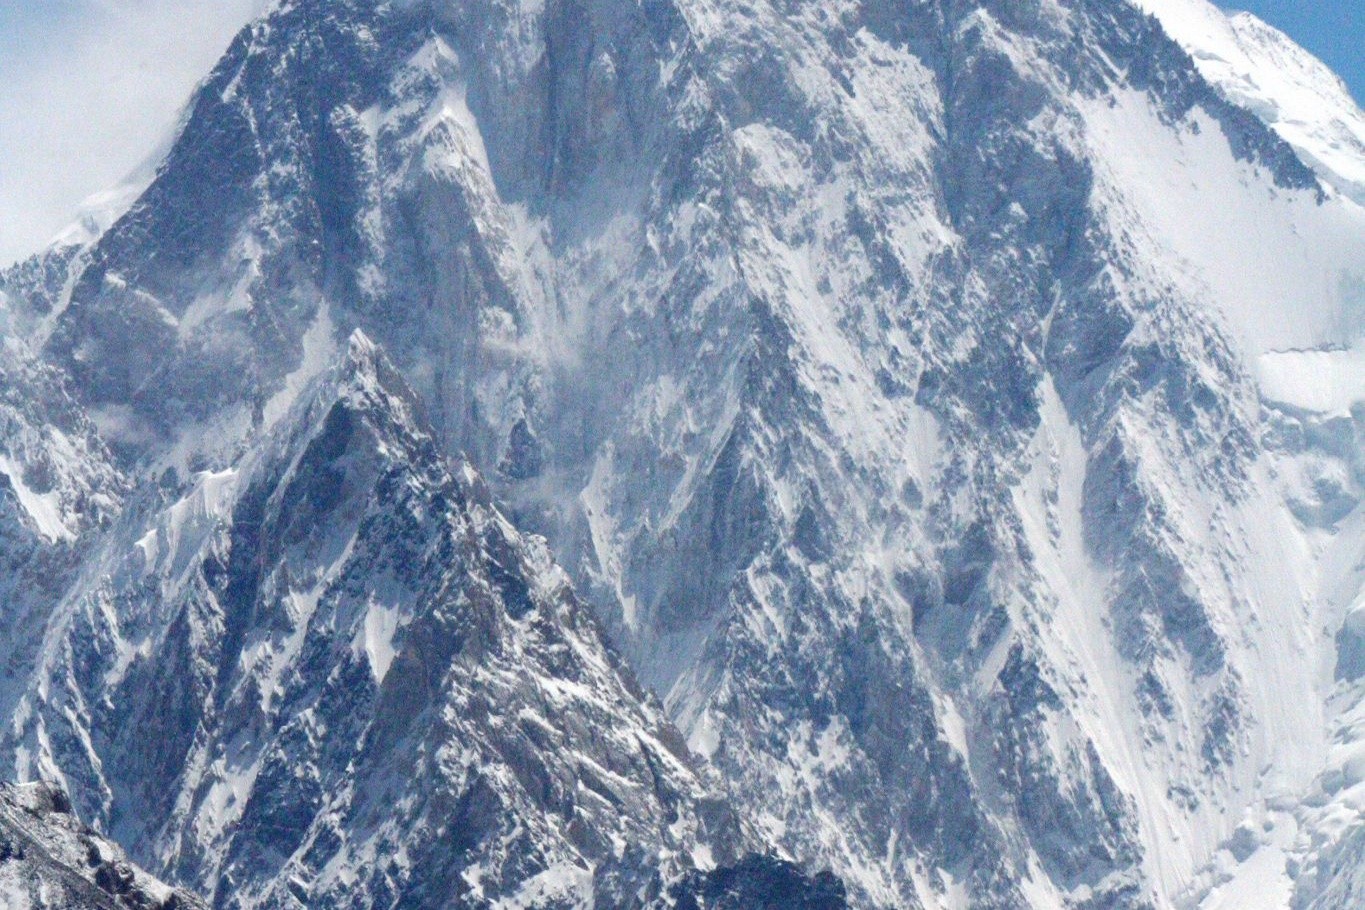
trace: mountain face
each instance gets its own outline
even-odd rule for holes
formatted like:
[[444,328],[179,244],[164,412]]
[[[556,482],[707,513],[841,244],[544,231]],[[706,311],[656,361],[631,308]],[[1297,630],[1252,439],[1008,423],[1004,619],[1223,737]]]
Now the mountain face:
[[4,645],[0,676],[0,709],[11,718],[17,695],[32,675],[48,615],[73,577],[81,572],[83,555],[80,538],[95,534],[116,516],[128,487],[84,410],[71,397],[63,376],[31,353],[7,323],[7,311],[0,300],[0,328],[4,329],[0,366],[0,604],[0,632]]
[[39,784],[0,789],[0,899],[9,910],[201,910],[203,903],[191,893],[166,886],[126,862],[121,849],[78,822],[61,792]]
[[[145,194],[93,243],[59,247],[4,274],[4,319],[27,366],[4,380],[27,462],[56,464],[51,480],[13,469],[0,549],[20,608],[5,755],[16,776],[62,781],[77,807],[150,867],[226,905],[748,906],[786,892],[863,907],[1081,907],[1353,906],[1365,834],[1359,815],[1365,541],[1365,214],[1352,198],[1354,155],[1331,130],[1361,118],[1296,48],[1199,3],[1113,0],[838,2],[663,0],[295,0],[244,30],[195,97],[183,130]],[[1248,61],[1294,59],[1252,93],[1178,27],[1195,16],[1243,36]]]
[[1291,146],[1327,183],[1355,201],[1365,205],[1365,118],[1341,78],[1279,31],[1249,13],[1225,14],[1201,0],[1139,0],[1138,5],[1155,15],[1170,35],[1187,49],[1199,70],[1222,96],[1256,114]]
[[[417,402],[368,339],[356,333],[339,365],[312,385],[267,438],[235,464],[133,503],[89,559],[102,570],[76,583],[50,620],[34,683],[21,697],[7,746],[22,777],[59,773],[81,812],[145,858],[225,907],[512,906],[645,906],[662,899],[682,878],[736,862],[749,839],[731,808],[695,766],[681,738],[609,650],[542,544],[519,535],[491,505],[481,480],[468,468],[450,469],[419,421]],[[778,866],[795,890],[805,889],[798,872]]]

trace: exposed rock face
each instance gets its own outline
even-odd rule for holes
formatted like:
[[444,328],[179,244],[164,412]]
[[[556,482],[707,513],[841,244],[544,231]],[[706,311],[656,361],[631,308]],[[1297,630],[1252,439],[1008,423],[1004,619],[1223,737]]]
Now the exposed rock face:
[[105,529],[117,514],[128,488],[92,422],[72,396],[62,374],[33,356],[8,318],[10,313],[0,297],[0,642],[0,710],[7,719],[12,717],[16,698],[32,677],[51,608],[85,567],[86,544]]
[[845,889],[838,879],[828,872],[821,873],[810,881],[795,865],[770,858],[752,855],[735,866],[719,868],[704,874],[693,873],[680,885],[672,897],[678,910],[840,910],[846,906]]
[[78,584],[53,618],[36,685],[22,698],[10,747],[26,776],[59,769],[82,810],[178,880],[192,883],[219,906],[490,906],[498,900],[529,906],[646,906],[689,870],[738,861],[752,840],[715,786],[698,771],[681,738],[610,650],[541,543],[522,536],[492,507],[482,481],[468,467],[450,468],[417,416],[417,402],[369,341],[356,333],[340,366],[319,379],[257,448],[226,471],[200,474],[179,498],[129,509],[124,526],[104,540],[97,559],[109,571]]
[[166,886],[127,862],[121,849],[79,822],[71,813],[71,806],[61,791],[39,784],[16,787],[0,787],[0,902],[9,910],[202,910],[204,904],[190,892]]
[[[296,0],[244,31],[197,97],[183,134],[140,202],[88,249],[55,251],[8,275],[9,310],[33,328],[43,362],[97,427],[131,493],[114,528],[91,531],[83,567],[49,603],[43,649],[16,709],[8,754],[21,776],[61,776],[79,806],[155,868],[241,906],[456,901],[745,901],[758,880],[799,883],[812,907],[835,893],[811,873],[831,868],[855,907],[1196,907],[1269,862],[1285,901],[1344,900],[1327,853],[1353,841],[1279,843],[1296,806],[1340,765],[1328,731],[1348,728],[1361,532],[1365,220],[1224,84],[1212,86],[1157,21],[1124,0],[885,3]],[[617,664],[570,590],[570,579],[631,668]],[[805,870],[742,858],[775,843]],[[357,340],[356,327],[390,352],[399,380]],[[445,462],[463,452],[490,489]]]

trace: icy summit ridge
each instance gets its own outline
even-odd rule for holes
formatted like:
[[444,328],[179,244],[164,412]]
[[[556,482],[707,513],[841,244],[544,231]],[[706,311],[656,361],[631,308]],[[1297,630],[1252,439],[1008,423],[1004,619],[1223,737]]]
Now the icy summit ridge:
[[1205,0],[1134,0],[1135,4],[1157,16],[1169,33],[1189,51],[1201,73],[1229,100],[1253,112],[1295,148],[1296,152],[1329,184],[1359,204],[1365,205],[1365,115],[1341,78],[1285,34],[1249,12],[1226,13]]

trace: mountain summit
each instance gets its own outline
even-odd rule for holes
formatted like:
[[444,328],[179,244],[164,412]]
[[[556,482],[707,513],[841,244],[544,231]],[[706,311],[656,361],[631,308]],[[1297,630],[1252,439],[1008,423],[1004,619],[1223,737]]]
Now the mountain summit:
[[[1298,49],[1202,2],[1108,0],[718,0],[292,0],[244,30],[195,96],[183,130],[146,192],[94,242],[52,249],[0,278],[5,320],[39,382],[5,382],[30,435],[0,508],[0,552],[27,616],[7,690],[6,766],[20,778],[62,781],[77,808],[147,867],[225,906],[801,906],[884,908],[1349,907],[1365,830],[1359,822],[1365,538],[1365,214],[1354,197],[1353,152],[1329,138],[1356,121]],[[1246,56],[1216,64],[1195,19],[1239,34]],[[45,401],[66,415],[61,436],[36,434]],[[1285,58],[1275,80],[1249,88],[1244,73]]]

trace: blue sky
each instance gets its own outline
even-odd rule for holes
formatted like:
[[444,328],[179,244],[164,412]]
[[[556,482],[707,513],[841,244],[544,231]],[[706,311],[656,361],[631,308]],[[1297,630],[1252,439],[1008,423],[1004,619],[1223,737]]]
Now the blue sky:
[[1293,37],[1297,42],[1320,58],[1346,80],[1358,102],[1365,101],[1365,0],[1239,0],[1234,3],[1224,3],[1225,8],[1249,11]]

